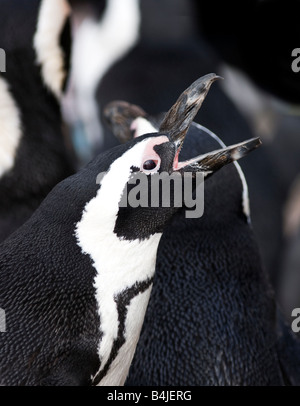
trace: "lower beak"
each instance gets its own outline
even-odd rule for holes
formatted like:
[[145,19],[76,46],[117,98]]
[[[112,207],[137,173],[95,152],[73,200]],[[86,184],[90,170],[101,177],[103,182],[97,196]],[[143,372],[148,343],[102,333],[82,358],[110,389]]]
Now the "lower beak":
[[245,156],[250,152],[258,147],[262,144],[260,138],[255,138],[224,148],[217,150],[201,155],[189,160],[182,162],[178,162],[178,153],[176,153],[174,160],[173,171],[195,172],[202,172],[207,175],[217,171],[224,166]]

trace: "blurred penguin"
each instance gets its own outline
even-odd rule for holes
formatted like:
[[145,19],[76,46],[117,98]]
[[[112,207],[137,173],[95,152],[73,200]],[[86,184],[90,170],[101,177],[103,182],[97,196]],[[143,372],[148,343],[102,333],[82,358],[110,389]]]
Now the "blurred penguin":
[[140,15],[139,0],[101,0],[97,1],[93,0],[84,1],[78,0],[69,0],[73,9],[72,16],[72,30],[74,43],[72,53],[72,70],[69,90],[64,100],[64,116],[72,130],[74,144],[81,163],[85,163],[95,155],[95,151],[104,150],[110,146],[104,139],[103,131],[99,116],[99,107],[96,100],[95,92],[103,77],[113,64],[123,57],[136,43],[139,37]]
[[70,8],[66,0],[37,0],[12,2],[8,0],[0,0],[0,47],[5,50],[6,62],[5,72],[0,73],[0,221],[0,241],[2,241],[26,221],[53,187],[60,181],[73,172],[72,159],[72,149],[67,146],[62,125],[60,103],[67,81],[71,41],[69,20]]

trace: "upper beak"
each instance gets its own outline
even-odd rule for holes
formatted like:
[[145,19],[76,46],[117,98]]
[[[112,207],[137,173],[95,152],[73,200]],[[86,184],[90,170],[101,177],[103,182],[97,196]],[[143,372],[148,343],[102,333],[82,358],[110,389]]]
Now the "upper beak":
[[178,149],[180,149],[183,143],[189,128],[192,122],[199,110],[213,82],[222,78],[213,73],[211,73],[200,78],[190,85],[180,96],[176,102],[166,114],[164,119],[159,128],[160,132],[168,134],[170,141],[173,141]]
[[175,157],[173,169],[175,170],[187,172],[187,171],[194,172],[202,172],[206,175],[212,174],[224,166],[245,156],[250,152],[258,147],[262,144],[260,138],[255,138],[230,146],[201,155],[187,161],[182,162],[178,162],[178,155]]

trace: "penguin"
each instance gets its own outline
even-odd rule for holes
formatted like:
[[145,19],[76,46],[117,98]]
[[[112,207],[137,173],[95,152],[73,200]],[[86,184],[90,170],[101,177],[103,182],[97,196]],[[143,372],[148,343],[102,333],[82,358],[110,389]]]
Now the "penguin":
[[[189,221],[180,209],[173,217],[173,221],[166,226],[158,250],[154,283],[141,334],[126,382],[127,386],[256,386],[300,385],[300,341],[281,314],[268,274],[262,266],[258,245],[252,228],[249,198],[246,179],[239,165],[235,164],[227,167],[205,182],[204,216]],[[140,107],[120,100],[109,104],[104,111],[104,118],[121,141],[140,136],[148,128],[161,128],[159,124]],[[203,153],[225,145],[216,135],[201,125],[192,122],[180,155],[184,160],[196,151]]]
[[0,46],[6,53],[6,71],[0,74],[0,237],[0,241],[4,240],[27,220],[54,186],[60,181],[74,172],[75,158],[63,127],[60,105],[62,96],[67,85],[71,43],[69,16],[70,8],[66,0],[32,0],[29,5],[27,1],[18,1],[17,6],[8,0],[2,0],[0,6]]
[[166,207],[120,205],[122,196],[129,196],[132,177],[136,174],[143,174],[147,181],[145,190],[152,191],[151,179],[164,171],[171,174],[176,172],[181,176],[188,172],[193,174],[202,173],[205,180],[223,166],[241,158],[260,145],[260,139],[254,139],[183,161],[179,158],[180,150],[192,121],[216,75],[209,74],[193,83],[183,94],[179,102],[172,107],[164,118],[160,131],[143,135],[101,154],[74,175],[57,184],[27,222],[0,245],[0,307],[5,313],[6,331],[0,334],[0,385],[122,385],[125,381],[140,333],[153,282],[157,249],[163,230],[179,207],[172,204]]
[[[132,104],[140,106],[149,114],[154,117],[166,111],[183,89],[199,77],[209,72],[217,71],[225,80],[216,83],[201,110],[194,119],[219,136],[228,145],[239,142],[241,135],[246,139],[258,136],[235,102],[228,93],[226,85],[230,78],[223,68],[225,62],[206,39],[198,34],[198,19],[193,2],[184,2],[180,0],[162,0],[159,8],[154,0],[140,0],[141,18],[140,38],[135,47],[111,67],[99,84],[96,93],[102,124],[104,128],[103,107],[115,100],[124,100]],[[273,158],[271,150],[265,146],[258,154],[250,154],[247,160],[242,160],[240,164],[246,176],[249,190],[253,229],[258,242],[263,264],[270,275],[273,287],[276,288],[283,244],[282,227],[282,209],[285,197],[282,189],[281,176],[278,176],[278,161]],[[104,146],[119,144],[110,131],[106,129],[104,136],[106,140]],[[202,18],[212,19],[215,14],[211,13],[209,18],[205,13]],[[244,92],[238,87],[237,92]]]
[[[209,71],[219,70],[229,84],[230,70],[224,70],[224,60],[204,31],[199,31],[199,22],[201,16],[201,27],[213,27],[212,20],[214,13],[202,13],[199,18],[198,9],[206,7],[194,1],[186,2],[179,0],[161,0],[159,8],[154,0],[124,0],[121,7],[115,0],[105,2],[99,0],[96,7],[94,1],[71,0],[71,4],[76,6],[75,19],[80,20],[75,31],[75,51],[73,55],[73,70],[72,85],[64,105],[65,117],[71,127],[74,141],[81,163],[88,162],[92,156],[118,144],[110,132],[106,130],[101,115],[104,106],[112,100],[121,99],[143,106],[145,110],[154,115],[166,111],[181,90],[198,77]],[[286,197],[278,173],[278,160],[282,160],[282,153],[275,161],[271,149],[264,148],[257,157],[250,155],[249,159],[242,161],[241,165],[247,177],[251,201],[252,223],[259,245],[264,267],[270,272],[272,285],[277,289],[283,243],[282,224],[282,208]],[[228,144],[237,143],[241,133],[247,138],[252,138],[261,134],[255,134],[248,119],[240,109],[241,104],[231,97],[233,92],[217,84],[197,120],[217,134]],[[237,92],[244,93],[238,83]],[[216,102],[220,108],[215,108]],[[245,107],[249,106],[248,99]],[[114,23],[118,28],[114,30]]]
[[98,112],[98,105],[95,93],[99,83],[111,66],[129,52],[134,46],[138,40],[139,36],[140,19],[139,0],[96,0],[69,0],[72,10],[72,34],[73,38],[72,59],[70,78],[70,85],[63,101],[63,108],[64,116],[70,128],[78,156],[82,165],[87,162],[98,153],[115,145],[110,142],[114,139],[105,137]]

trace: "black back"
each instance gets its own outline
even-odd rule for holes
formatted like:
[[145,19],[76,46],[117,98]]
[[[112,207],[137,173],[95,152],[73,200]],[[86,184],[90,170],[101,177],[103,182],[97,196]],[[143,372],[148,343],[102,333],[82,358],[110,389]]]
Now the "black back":
[[97,350],[101,335],[100,325],[95,294],[94,281],[96,271],[89,256],[83,254],[76,241],[75,232],[75,225],[81,218],[84,207],[96,194],[99,186],[96,182],[97,175],[108,170],[109,165],[128,147],[124,145],[97,158],[81,171],[58,184],[51,192],[28,221],[0,245],[0,308],[5,311],[6,321],[6,332],[0,332],[0,385],[91,385],[91,376],[96,374],[100,364]]

